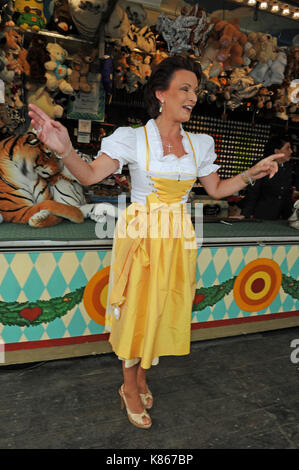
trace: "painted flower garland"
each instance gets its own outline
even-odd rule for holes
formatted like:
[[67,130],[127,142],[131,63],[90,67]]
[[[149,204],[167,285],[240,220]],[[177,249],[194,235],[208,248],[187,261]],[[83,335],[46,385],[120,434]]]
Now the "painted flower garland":
[[[290,276],[282,274],[277,263],[272,260],[264,258],[248,263],[239,274],[224,282],[220,285],[211,286],[206,288],[202,287],[196,290],[193,306],[193,311],[199,311],[209,306],[213,306],[233,290],[235,301],[240,308],[248,312],[255,312],[261,310],[271,304],[278,292],[280,287],[293,298],[299,300],[299,282]],[[86,285],[62,296],[46,300],[38,300],[34,302],[8,302],[0,301],[0,323],[7,325],[16,325],[21,327],[34,326],[44,323],[48,323],[63,316],[82,301],[89,316],[96,322],[105,325],[105,303],[107,296],[107,291],[109,275],[109,266],[96,273]]]

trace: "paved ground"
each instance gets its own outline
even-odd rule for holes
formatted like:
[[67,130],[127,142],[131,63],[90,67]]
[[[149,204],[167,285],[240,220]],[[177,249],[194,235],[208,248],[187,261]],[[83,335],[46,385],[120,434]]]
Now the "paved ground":
[[[121,383],[121,362],[111,354],[31,364],[26,366],[0,367],[0,449],[299,449],[299,364],[291,362],[291,352],[299,360],[299,327],[271,332],[192,343],[190,356],[177,358],[171,357],[161,358],[160,364],[149,371],[149,382],[156,402],[151,412],[153,427],[149,430],[141,430],[134,427],[128,422],[125,412],[120,410],[120,402],[117,390]],[[298,339],[298,354],[290,345],[293,339]]]

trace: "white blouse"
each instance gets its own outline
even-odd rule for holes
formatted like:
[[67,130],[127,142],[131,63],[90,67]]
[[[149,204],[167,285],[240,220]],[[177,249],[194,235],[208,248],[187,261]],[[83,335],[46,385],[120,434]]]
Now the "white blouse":
[[[194,160],[193,151],[188,138],[181,125],[182,144],[186,153],[181,158],[171,153],[167,155],[163,155],[163,148],[159,130],[153,118],[147,122],[146,127],[149,146],[149,173],[146,169],[146,155],[147,151],[145,135],[143,127],[134,128],[130,127],[120,127],[113,132],[110,136],[103,138],[100,150],[97,157],[104,153],[119,161],[119,169],[114,173],[121,173],[123,165],[128,164],[131,180],[131,202],[138,202],[142,204],[146,204],[146,196],[153,192],[153,184],[151,180],[151,176],[174,179],[190,179],[198,177],[206,176],[218,170],[219,166],[213,163],[217,156],[214,149],[214,140],[211,136],[204,134],[194,134],[188,133],[195,151],[196,165]],[[183,198],[182,202],[186,202],[188,194]]]

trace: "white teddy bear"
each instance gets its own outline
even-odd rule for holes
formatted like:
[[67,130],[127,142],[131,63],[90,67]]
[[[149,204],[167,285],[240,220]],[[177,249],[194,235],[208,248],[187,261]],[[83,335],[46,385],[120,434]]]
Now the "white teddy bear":
[[57,43],[47,43],[47,49],[50,55],[51,60],[44,63],[44,65],[47,71],[45,74],[47,81],[47,87],[50,91],[54,91],[58,89],[65,94],[72,94],[74,90],[70,84],[66,79],[72,74],[72,69],[66,66],[64,63],[68,57],[68,52]]

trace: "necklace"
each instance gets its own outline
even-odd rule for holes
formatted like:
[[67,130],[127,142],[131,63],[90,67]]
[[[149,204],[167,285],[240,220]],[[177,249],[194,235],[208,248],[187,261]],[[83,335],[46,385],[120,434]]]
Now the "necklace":
[[169,153],[170,153],[172,149],[174,149],[177,145],[178,144],[173,145],[170,143],[166,137],[162,136],[159,128],[157,124],[155,122],[157,130],[160,137],[160,139],[163,147],[164,146],[166,148]]
[[169,142],[168,144],[165,144],[165,145],[167,148],[169,152],[171,152],[169,151],[173,148],[173,144],[172,146]]

